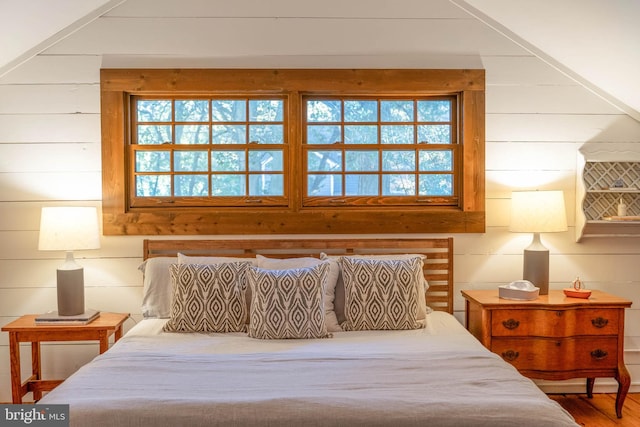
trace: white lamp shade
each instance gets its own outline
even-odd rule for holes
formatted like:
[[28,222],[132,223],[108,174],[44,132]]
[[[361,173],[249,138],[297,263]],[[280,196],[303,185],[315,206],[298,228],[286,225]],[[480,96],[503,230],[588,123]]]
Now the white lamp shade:
[[98,222],[97,209],[94,207],[42,207],[38,250],[61,250],[68,251],[92,249],[96,249],[100,248],[100,234]]
[[512,201],[511,220],[509,230],[513,232],[531,232],[536,233],[561,232],[567,230],[567,223],[563,191],[518,191],[512,193]]

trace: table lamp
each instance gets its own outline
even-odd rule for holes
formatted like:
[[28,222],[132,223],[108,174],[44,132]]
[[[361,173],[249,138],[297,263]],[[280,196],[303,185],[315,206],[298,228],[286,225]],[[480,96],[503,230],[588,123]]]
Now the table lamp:
[[83,267],[76,263],[73,253],[74,250],[100,249],[100,236],[98,222],[97,211],[96,207],[42,207],[38,250],[66,250],[66,260],[57,270],[57,296],[58,316],[73,316],[85,313],[84,298],[84,280]]
[[524,250],[523,279],[532,282],[535,286],[540,288],[539,295],[548,295],[549,281],[549,250],[541,243],[540,233],[558,232],[567,231],[567,224],[563,191],[517,191],[512,193],[512,201],[511,220],[509,230],[513,232],[528,232],[533,233],[533,239],[531,245]]

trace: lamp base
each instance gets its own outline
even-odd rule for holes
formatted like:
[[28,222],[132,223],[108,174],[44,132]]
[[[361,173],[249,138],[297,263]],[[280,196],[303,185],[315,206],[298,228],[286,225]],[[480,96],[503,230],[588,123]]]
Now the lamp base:
[[545,249],[544,250],[538,249],[534,250],[526,249],[524,251],[524,256],[523,279],[528,280],[540,289],[539,295],[547,295],[549,290],[549,251]]
[[84,291],[83,268],[68,270],[57,269],[57,296],[58,314],[61,316],[73,316],[81,314],[85,312]]

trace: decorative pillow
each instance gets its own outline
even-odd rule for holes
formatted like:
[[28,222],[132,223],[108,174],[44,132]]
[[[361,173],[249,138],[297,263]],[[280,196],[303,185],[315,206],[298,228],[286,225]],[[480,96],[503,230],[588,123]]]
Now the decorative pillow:
[[[341,268],[336,283],[335,290],[332,296],[334,303],[334,310],[338,323],[342,324],[346,319],[344,312],[345,302],[345,296],[344,283]],[[427,281],[422,274],[421,282],[416,282],[419,297],[418,318],[421,321],[426,319],[426,314],[430,313],[432,309],[426,305],[426,290],[430,287]],[[425,256],[421,254],[388,254],[374,255],[370,254],[368,255],[349,255],[350,258],[382,260],[386,259],[395,260],[411,259],[417,257],[424,261]],[[320,258],[323,260],[335,260],[340,261],[345,255],[328,255],[322,252]],[[419,287],[420,283],[424,286]]]
[[144,318],[170,318],[172,289],[169,271],[169,266],[177,261],[175,257],[156,257],[145,260],[138,268],[143,274],[143,291],[141,312]]
[[[257,258],[228,257],[214,256],[189,256],[178,252],[178,264],[193,264],[212,265],[233,262],[249,262],[253,265],[257,265]],[[248,323],[249,319],[248,315],[250,307],[251,295],[250,290],[247,286],[245,290],[246,308],[247,315],[246,322]]]
[[384,330],[417,329],[426,326],[426,320],[419,322],[419,295],[418,288],[422,286],[423,273],[422,268],[423,263],[421,257],[416,257],[405,259],[385,259],[355,258],[346,256],[341,259],[342,272],[345,289],[345,314],[346,320],[340,325],[345,331],[364,330]]
[[[336,286],[340,273],[340,267],[337,259],[328,259],[329,267],[328,279],[324,288],[324,293],[323,302],[325,310],[325,320],[328,332],[337,332],[342,331],[334,307],[334,298]],[[279,259],[266,257],[258,254],[256,257],[258,267],[270,270],[280,270],[311,267],[320,264],[324,260],[313,257],[285,258]]]
[[252,297],[250,313],[250,322],[248,332],[249,337],[264,339],[286,339],[323,338],[332,336],[328,333],[325,321],[325,312],[323,304],[323,290],[326,285],[329,269],[329,263],[321,263],[313,267],[300,268],[283,270],[268,270],[257,267],[250,267],[247,274],[249,286],[252,290]]
[[247,310],[244,293],[246,285],[246,278],[247,270],[251,266],[251,262],[238,262],[206,265],[192,264],[174,264],[170,266],[170,272],[173,285],[173,297],[171,305],[171,316],[169,320],[164,326],[163,330],[170,332],[246,332],[246,324]]

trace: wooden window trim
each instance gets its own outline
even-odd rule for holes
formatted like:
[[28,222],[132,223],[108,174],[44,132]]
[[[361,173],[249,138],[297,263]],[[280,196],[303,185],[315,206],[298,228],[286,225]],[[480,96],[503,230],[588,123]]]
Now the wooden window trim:
[[[266,70],[244,69],[102,69],[101,76],[102,163],[103,177],[103,229],[105,235],[153,235],[280,234],[427,233],[475,233],[485,231],[485,116],[485,70],[300,70],[282,69]],[[132,208],[128,206],[128,142],[127,129],[129,96],[134,95],[148,95],[172,92],[208,92],[224,90],[230,93],[246,92],[249,88],[263,94],[288,92],[294,94],[288,104],[289,111],[300,111],[300,93],[355,94],[387,93],[432,95],[458,93],[460,98],[458,130],[462,176],[458,206],[410,206],[404,207],[366,206],[302,208],[302,170],[298,166],[288,181],[289,206],[284,207],[244,208],[199,208],[163,206],[156,208]],[[290,146],[290,162],[301,162],[302,145],[297,142]],[[288,126],[288,141],[301,141],[301,126]]]

